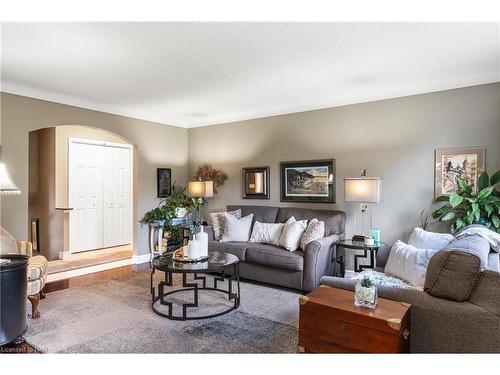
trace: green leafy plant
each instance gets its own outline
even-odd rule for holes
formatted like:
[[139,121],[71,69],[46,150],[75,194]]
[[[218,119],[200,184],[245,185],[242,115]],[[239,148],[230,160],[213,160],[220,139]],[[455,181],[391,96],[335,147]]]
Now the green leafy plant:
[[423,209],[420,214],[420,228],[424,229],[422,230],[426,230],[428,229],[436,223],[434,222],[429,221],[429,216],[425,214],[425,209]]
[[446,204],[433,212],[433,217],[439,221],[443,222],[447,222],[451,224],[451,234],[455,233],[462,229],[466,226],[472,224],[479,224],[484,225],[490,229],[500,233],[500,192],[496,189],[495,185],[500,182],[500,169],[490,178],[486,172],[481,173],[477,181],[477,188],[476,192],[465,180],[457,179],[459,190],[448,196],[439,196],[436,201],[446,202]]
[[374,286],[373,282],[369,277],[365,275],[362,279],[360,285],[365,288],[370,288]]

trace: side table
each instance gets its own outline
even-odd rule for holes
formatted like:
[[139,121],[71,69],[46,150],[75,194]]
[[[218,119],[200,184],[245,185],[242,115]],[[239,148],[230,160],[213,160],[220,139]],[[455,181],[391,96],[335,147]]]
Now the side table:
[[[363,241],[345,240],[341,240],[337,242],[337,255],[336,262],[340,265],[340,269],[336,276],[341,277],[345,277],[345,250],[348,249],[355,250],[359,250],[363,251],[363,254],[354,254],[354,272],[361,272],[365,269],[374,268],[375,266],[375,253],[380,247],[385,244],[381,242],[377,242],[373,245],[365,245]],[[369,258],[370,264],[359,264],[359,259],[366,259]],[[343,251],[339,251],[340,248]]]

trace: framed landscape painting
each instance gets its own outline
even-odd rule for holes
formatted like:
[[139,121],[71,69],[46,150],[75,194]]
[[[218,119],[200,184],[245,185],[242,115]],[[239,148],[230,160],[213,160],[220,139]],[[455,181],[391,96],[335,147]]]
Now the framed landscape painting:
[[171,195],[171,169],[169,168],[157,168],[157,197],[162,198],[163,198],[167,197]]
[[291,161],[281,162],[281,202],[298,202],[335,203],[335,159],[327,159],[325,160],[297,161]]
[[434,199],[442,195],[449,195],[458,190],[457,179],[462,179],[472,186],[475,192],[478,177],[485,167],[485,147],[465,147],[461,148],[436,149],[435,154],[435,180]]

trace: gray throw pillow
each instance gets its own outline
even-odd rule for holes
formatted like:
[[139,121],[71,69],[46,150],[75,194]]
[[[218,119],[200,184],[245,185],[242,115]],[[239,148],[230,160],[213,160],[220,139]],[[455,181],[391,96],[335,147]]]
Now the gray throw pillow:
[[457,239],[453,240],[442,250],[455,251],[460,251],[472,254],[477,256],[480,260],[480,267],[483,269],[487,268],[488,264],[488,257],[490,250],[490,244],[486,239],[481,236],[477,235],[470,235]]

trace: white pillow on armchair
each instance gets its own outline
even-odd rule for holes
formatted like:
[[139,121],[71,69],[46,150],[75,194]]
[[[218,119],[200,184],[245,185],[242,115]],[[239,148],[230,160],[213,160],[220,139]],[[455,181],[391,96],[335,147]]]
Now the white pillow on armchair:
[[385,273],[399,278],[417,287],[423,288],[428,264],[430,259],[438,250],[432,249],[420,249],[402,242],[398,240],[393,246],[390,252],[384,271]]
[[439,233],[426,231],[422,228],[416,227],[411,234],[408,241],[408,245],[410,245],[420,249],[429,249],[440,250],[446,247],[451,241],[455,239],[453,235],[445,233]]

